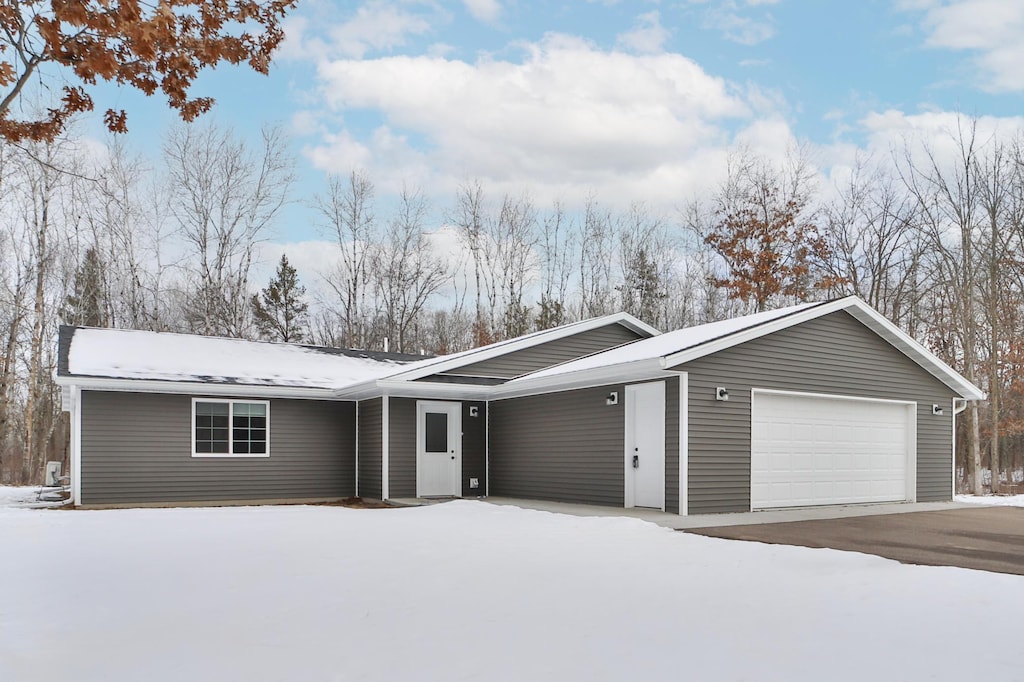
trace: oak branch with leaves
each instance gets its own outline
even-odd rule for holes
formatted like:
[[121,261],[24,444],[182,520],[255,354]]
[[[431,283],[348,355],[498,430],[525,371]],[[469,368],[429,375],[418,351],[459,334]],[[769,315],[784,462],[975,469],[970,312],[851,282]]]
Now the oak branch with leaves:
[[[95,108],[88,89],[101,80],[134,87],[150,96],[160,91],[187,122],[209,110],[215,101],[210,97],[191,97],[189,90],[202,69],[224,62],[236,64],[246,62],[257,72],[267,74],[271,55],[284,36],[279,22],[298,0],[160,0],[154,4],[133,0],[0,0],[0,138],[13,142],[25,140],[51,141],[62,132],[70,116]],[[46,88],[51,80],[62,82],[60,99],[40,114],[22,119],[14,114],[16,104],[34,82]],[[103,120],[111,132],[127,131],[127,114],[124,110],[106,109]]]

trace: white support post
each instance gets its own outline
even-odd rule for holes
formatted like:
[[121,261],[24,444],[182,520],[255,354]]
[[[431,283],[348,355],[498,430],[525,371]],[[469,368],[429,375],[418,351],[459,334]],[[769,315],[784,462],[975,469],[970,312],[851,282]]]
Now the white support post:
[[381,499],[385,500],[389,499],[389,396],[382,396],[382,436],[381,441],[382,445],[381,460]]
[[688,516],[688,393],[688,373],[684,372],[680,374],[679,419],[679,515]]

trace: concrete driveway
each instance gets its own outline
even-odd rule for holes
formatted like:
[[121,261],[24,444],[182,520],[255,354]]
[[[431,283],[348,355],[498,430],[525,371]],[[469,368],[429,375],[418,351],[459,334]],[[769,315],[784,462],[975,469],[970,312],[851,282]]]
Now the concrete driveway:
[[753,525],[694,528],[684,531],[712,537],[862,552],[913,564],[960,567],[1020,575],[1024,575],[1024,507],[978,507],[956,509]]

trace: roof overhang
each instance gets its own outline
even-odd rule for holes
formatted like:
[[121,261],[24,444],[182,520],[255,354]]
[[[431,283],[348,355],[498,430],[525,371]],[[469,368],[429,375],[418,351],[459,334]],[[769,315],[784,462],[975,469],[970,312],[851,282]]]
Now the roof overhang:
[[74,386],[84,390],[180,394],[302,399],[335,400],[335,389],[323,388],[199,382],[148,380],[67,375],[60,375],[55,378],[57,384],[63,386]]

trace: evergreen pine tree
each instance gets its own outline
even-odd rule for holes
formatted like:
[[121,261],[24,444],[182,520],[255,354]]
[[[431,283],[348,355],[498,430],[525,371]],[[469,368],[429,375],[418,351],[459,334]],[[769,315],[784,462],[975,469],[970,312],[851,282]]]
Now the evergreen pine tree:
[[77,269],[74,280],[73,291],[66,297],[60,314],[65,323],[84,326],[101,327],[107,326],[103,280],[103,262],[95,248],[89,247]]
[[299,284],[296,271],[289,263],[286,256],[282,255],[275,276],[260,293],[252,297],[252,308],[256,324],[262,336],[267,339],[288,342],[300,342],[306,340],[306,331],[308,304],[303,300],[306,292],[305,287]]

